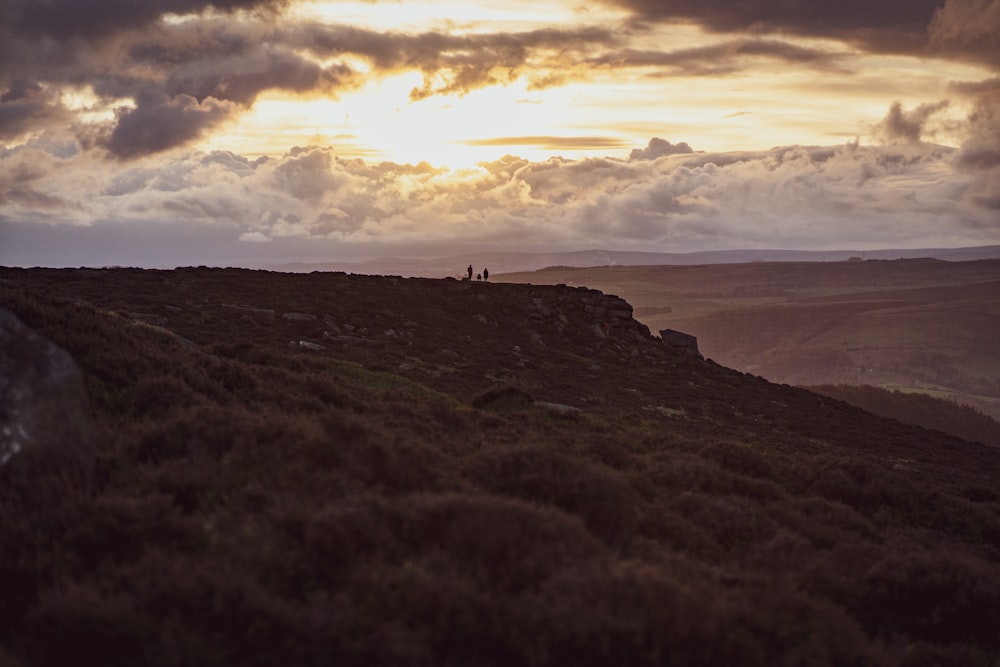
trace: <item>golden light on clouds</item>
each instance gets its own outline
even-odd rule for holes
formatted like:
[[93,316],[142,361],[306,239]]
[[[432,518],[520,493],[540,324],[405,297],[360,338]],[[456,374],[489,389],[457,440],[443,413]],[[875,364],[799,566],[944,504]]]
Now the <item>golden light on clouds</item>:
[[235,228],[230,241],[297,239],[344,244],[511,244],[678,249],[771,245],[810,247],[975,243],[1000,240],[1000,49],[995,12],[979,12],[970,0],[837,7],[808,0],[760,0],[753,3],[539,0],[416,0],[408,2],[300,0],[187,0],[181,17],[173,0],[111,0],[93,5],[73,0],[10,0],[11,14],[0,26],[0,226],[8,225],[183,224]]
[[[623,157],[654,135],[687,142],[701,151],[764,150],[774,145],[821,144],[859,137],[870,142],[870,128],[885,114],[887,96],[911,105],[947,95],[947,81],[984,79],[990,71],[982,66],[953,62],[936,63],[932,69],[925,59],[908,56],[871,55],[831,39],[784,37],[786,48],[830,60],[825,66],[797,66],[782,59],[782,53],[763,58],[751,47],[753,35],[718,35],[689,24],[667,24],[638,30],[629,49],[617,61],[613,53],[593,66],[580,60],[560,62],[550,54],[517,68],[494,67],[486,72],[491,85],[416,98],[414,91],[446,89],[453,73],[414,70],[373,75],[359,88],[340,91],[336,97],[269,92],[260,96],[238,124],[209,139],[211,148],[239,146],[242,153],[253,155],[280,155],[294,145],[331,145],[341,156],[409,163],[428,162],[438,167],[462,169],[512,152],[533,161],[557,155],[574,158],[608,155]],[[292,17],[415,33],[451,27],[452,34],[526,30],[584,20],[620,21],[621,11],[590,12],[562,3],[431,3],[310,2],[294,6]],[[661,65],[621,67],[623,61],[668,43],[670,55]],[[346,63],[360,73],[371,70],[365,59],[342,57],[325,60],[323,64]],[[961,141],[942,121],[935,139]],[[954,119],[968,112],[968,105],[956,104],[946,114]]]

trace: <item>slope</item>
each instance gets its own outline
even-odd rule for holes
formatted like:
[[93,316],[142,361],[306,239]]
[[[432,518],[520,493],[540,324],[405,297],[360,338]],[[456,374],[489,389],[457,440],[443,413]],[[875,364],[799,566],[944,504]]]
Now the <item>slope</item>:
[[999,450],[882,419],[845,404],[677,353],[650,335],[623,300],[585,289],[318,274],[296,275],[234,270],[5,270],[0,271],[0,304],[77,359],[90,397],[97,454],[89,485],[40,500],[34,485],[40,473],[13,460],[0,469],[0,654],[7,663],[49,665],[88,658],[111,664],[612,664],[994,664],[1000,655]]

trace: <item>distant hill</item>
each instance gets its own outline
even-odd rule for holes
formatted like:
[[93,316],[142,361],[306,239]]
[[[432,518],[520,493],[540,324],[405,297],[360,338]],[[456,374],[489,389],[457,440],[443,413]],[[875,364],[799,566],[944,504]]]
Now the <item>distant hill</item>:
[[897,390],[891,391],[873,386],[823,385],[807,387],[810,391],[841,400],[876,414],[923,427],[938,430],[968,440],[1000,447],[1000,423],[975,409],[949,400],[937,398],[921,393],[904,392]]
[[195,268],[168,271],[0,269],[0,554],[0,663],[14,665],[112,664],[117,665],[689,665],[995,665],[1000,657],[1000,449],[887,419],[830,398],[726,368],[650,334],[620,297],[581,287]]
[[962,248],[810,251],[776,249],[711,251],[684,253],[674,253],[598,250],[544,253],[526,252],[487,252],[428,259],[390,257],[361,262],[311,262],[263,264],[259,268],[291,272],[336,271],[373,275],[395,275],[405,277],[461,277],[469,264],[473,265],[477,273],[487,266],[492,274],[532,271],[554,266],[577,267],[725,264],[759,262],[837,262],[852,259],[899,259],[930,258],[948,261],[966,261],[1000,258],[1000,245]]

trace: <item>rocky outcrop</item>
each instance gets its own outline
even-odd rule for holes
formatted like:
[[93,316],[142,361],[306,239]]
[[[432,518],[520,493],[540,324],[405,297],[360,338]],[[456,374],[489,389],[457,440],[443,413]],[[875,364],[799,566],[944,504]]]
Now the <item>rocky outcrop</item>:
[[17,485],[28,497],[45,502],[56,496],[90,487],[96,456],[89,406],[81,374],[70,354],[27,327],[11,312],[0,308],[0,468],[4,474],[1,483]]
[[670,329],[665,329],[659,331],[663,343],[676,350],[684,354],[702,359],[704,359],[698,348],[697,339],[695,336],[682,332]]

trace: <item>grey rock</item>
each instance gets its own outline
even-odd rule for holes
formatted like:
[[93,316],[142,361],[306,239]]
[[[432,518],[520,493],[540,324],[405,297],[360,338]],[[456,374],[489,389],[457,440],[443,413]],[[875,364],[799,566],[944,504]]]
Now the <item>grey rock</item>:
[[317,319],[317,316],[305,313],[295,312],[287,312],[282,314],[282,319],[290,321],[313,321]]
[[271,324],[275,318],[275,311],[270,309],[262,309],[249,306],[225,304],[222,304],[222,309],[228,312],[238,314],[259,324]]
[[81,372],[69,353],[27,327],[10,311],[0,308],[0,469],[17,470],[16,477],[30,496],[43,502],[71,491],[89,488],[96,456],[91,415]]
[[659,331],[662,342],[671,348],[686,355],[704,359],[698,348],[697,339],[695,336],[682,332],[670,329],[665,329]]
[[541,407],[560,414],[576,414],[582,412],[582,410],[573,406],[559,403],[540,401],[535,401],[534,405]]
[[291,341],[289,346],[315,351],[321,351],[327,349],[323,346],[318,344],[303,340],[297,341]]

